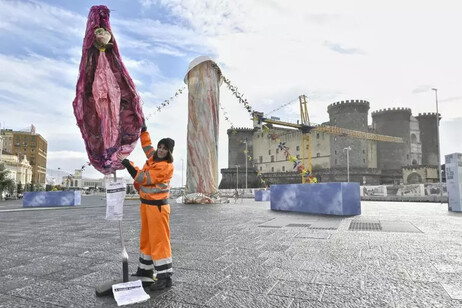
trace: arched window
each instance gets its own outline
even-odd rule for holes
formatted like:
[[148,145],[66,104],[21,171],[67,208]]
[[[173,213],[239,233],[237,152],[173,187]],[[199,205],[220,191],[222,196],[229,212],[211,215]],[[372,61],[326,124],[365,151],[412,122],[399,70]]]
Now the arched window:
[[422,179],[421,175],[415,172],[414,172],[409,175],[408,175],[407,179],[407,183],[410,184],[415,184],[422,183]]

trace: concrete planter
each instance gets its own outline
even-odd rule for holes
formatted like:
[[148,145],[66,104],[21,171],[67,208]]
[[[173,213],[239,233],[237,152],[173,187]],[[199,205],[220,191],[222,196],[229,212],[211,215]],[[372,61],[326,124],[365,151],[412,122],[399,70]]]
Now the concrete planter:
[[359,183],[350,183],[340,182],[338,183],[299,184],[287,184],[271,185],[271,210],[299,212],[314,214],[322,214],[344,216],[361,215],[360,190]]
[[23,196],[23,208],[32,207],[49,207],[70,206],[81,205],[81,191],[52,191],[50,192],[25,192]]

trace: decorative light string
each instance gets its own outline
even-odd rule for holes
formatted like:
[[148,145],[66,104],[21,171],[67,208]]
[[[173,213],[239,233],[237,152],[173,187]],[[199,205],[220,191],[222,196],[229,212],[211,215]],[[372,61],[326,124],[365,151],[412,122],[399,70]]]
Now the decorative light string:
[[228,116],[228,113],[227,112],[221,104],[220,105],[220,109],[222,110],[224,118],[230,125],[230,129],[233,131],[231,132],[234,136],[237,132],[237,131],[234,126],[234,125],[230,120]]
[[285,104],[282,105],[268,113],[267,112],[267,116],[268,116],[277,111],[283,108],[289,106],[287,105],[293,104],[293,103],[298,101],[298,98],[294,98],[294,99]]
[[186,87],[187,86],[184,86],[178,89],[177,89],[174,95],[170,96],[170,98],[165,100],[157,106],[155,107],[154,112],[152,112],[147,115],[145,115],[145,119],[147,120],[152,116],[157,113],[159,113],[173,101],[178,97],[185,91]]

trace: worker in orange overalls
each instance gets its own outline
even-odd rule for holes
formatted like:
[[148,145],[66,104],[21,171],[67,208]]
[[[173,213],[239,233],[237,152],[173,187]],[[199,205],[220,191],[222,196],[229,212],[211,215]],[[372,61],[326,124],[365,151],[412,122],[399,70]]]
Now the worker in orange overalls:
[[145,165],[140,169],[127,159],[123,154],[119,154],[118,157],[126,168],[134,180],[135,186],[139,183],[141,225],[140,238],[140,253],[139,264],[135,276],[153,277],[153,270],[157,271],[155,281],[151,286],[151,290],[161,290],[171,286],[172,282],[171,275],[173,274],[169,224],[170,206],[168,201],[170,186],[170,182],[174,171],[172,154],[175,143],[173,139],[167,138],[161,139],[158,143],[156,151],[152,146],[150,136],[143,121],[143,126],[141,132],[141,144],[147,158]]

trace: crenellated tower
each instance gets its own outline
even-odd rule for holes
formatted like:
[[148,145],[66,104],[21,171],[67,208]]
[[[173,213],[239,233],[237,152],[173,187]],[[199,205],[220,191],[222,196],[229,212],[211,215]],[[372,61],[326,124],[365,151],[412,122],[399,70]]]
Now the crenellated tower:
[[[237,183],[241,189],[245,187],[245,174],[246,158],[247,160],[247,175],[248,187],[260,187],[256,176],[256,172],[253,167],[251,161],[249,161],[245,152],[247,142],[247,154],[253,158],[253,140],[254,128],[235,128],[227,130],[228,138],[228,168],[224,169],[221,169],[222,179],[219,186],[220,189],[227,189],[236,188]],[[238,167],[240,171],[237,171]]]
[[231,167],[238,165],[243,168],[245,166],[246,156],[244,152],[246,147],[245,143],[245,139],[247,143],[247,150],[249,154],[253,153],[253,136],[254,128],[236,128],[227,130],[228,138],[228,166]]
[[[422,149],[422,165],[438,165],[438,150],[437,121],[437,117],[436,113],[421,113],[415,118],[418,120],[420,132],[420,137]],[[440,120],[442,116],[439,114]]]
[[[364,100],[348,100],[336,102],[328,106],[329,120],[329,125],[359,131],[368,132],[368,113],[370,106],[368,101]],[[347,137],[340,135],[331,135],[331,151],[330,162],[331,168],[346,168],[347,164],[347,158],[346,151],[343,149],[350,147],[351,149],[349,153],[349,164],[351,168],[368,168],[368,161],[367,157],[368,153],[368,140]]]
[[404,144],[388,142],[378,142],[377,147],[377,168],[384,170],[390,170],[392,174],[394,169],[395,175],[402,174],[401,168],[412,164],[410,144],[411,126],[411,118],[412,112],[410,108],[391,108],[383,109],[373,112],[372,113],[373,126],[377,133],[378,134],[404,138]]

